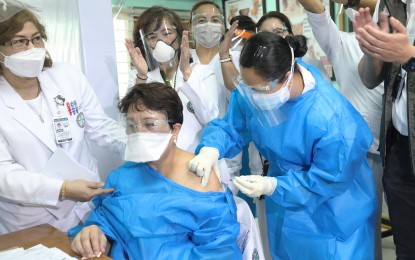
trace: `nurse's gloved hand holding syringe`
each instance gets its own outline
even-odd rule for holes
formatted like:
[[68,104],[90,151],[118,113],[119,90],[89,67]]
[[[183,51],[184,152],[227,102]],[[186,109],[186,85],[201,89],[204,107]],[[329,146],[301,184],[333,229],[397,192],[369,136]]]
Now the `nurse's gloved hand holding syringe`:
[[202,177],[202,181],[201,186],[204,187],[207,185],[212,168],[215,172],[220,181],[220,173],[218,165],[219,152],[216,148],[210,147],[203,147],[199,153],[196,157],[189,161],[189,169],[197,175],[197,176]]

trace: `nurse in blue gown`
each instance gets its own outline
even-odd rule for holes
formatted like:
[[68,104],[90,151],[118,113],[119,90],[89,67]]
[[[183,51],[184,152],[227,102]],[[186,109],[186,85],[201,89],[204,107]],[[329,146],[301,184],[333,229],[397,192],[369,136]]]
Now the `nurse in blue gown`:
[[189,168],[200,176],[208,177],[210,169],[217,159],[224,157],[231,158],[240,152],[245,145],[253,141],[261,154],[270,161],[268,176],[243,176],[234,178],[234,182],[242,192],[251,197],[265,195],[269,244],[273,259],[373,259],[374,245],[374,225],[376,206],[376,196],[372,173],[365,156],[373,140],[370,130],[361,116],[343,96],[326,81],[322,77],[316,68],[294,59],[304,55],[307,49],[305,36],[288,36],[284,38],[268,32],[261,32],[250,38],[243,49],[240,57],[241,77],[235,81],[238,89],[233,91],[228,111],[224,118],[213,120],[204,132],[202,140],[196,151],[199,155],[190,161]]
[[83,225],[70,229],[69,234],[75,237],[71,247],[77,254],[90,258],[108,250],[107,241],[111,244],[110,256],[114,259],[243,259],[237,243],[237,237],[239,233],[239,225],[237,221],[236,208],[231,191],[222,187],[216,174],[210,174],[209,183],[205,188],[200,186],[201,178],[193,174],[188,168],[188,162],[194,155],[178,148],[175,144],[183,121],[182,104],[175,90],[161,83],[139,84],[132,88],[119,104],[120,111],[126,114],[128,140],[125,156],[127,163],[110,173],[106,180],[105,188],[115,188],[114,192],[93,200],[96,207]]

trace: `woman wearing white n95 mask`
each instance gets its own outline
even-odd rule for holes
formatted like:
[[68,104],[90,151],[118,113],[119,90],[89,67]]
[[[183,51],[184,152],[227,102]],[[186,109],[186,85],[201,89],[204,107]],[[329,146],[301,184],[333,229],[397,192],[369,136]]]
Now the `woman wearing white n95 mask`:
[[184,123],[180,135],[177,140],[177,146],[192,153],[200,140],[201,133],[205,125],[211,120],[217,117],[219,113],[217,87],[211,87],[216,85],[216,79],[212,71],[196,64],[191,64],[190,53],[188,39],[188,32],[184,31],[180,18],[174,11],[160,6],[153,6],[142,13],[138,20],[133,32],[134,42],[130,40],[126,39],[126,45],[131,57],[134,68],[131,72],[129,85],[132,86],[136,83],[151,82],[162,82],[176,90],[181,98],[184,109]]
[[306,40],[304,36],[288,36],[284,38],[271,32],[260,32],[248,39],[242,51],[240,60],[241,74],[240,79],[235,79],[238,91],[233,91],[228,111],[224,118],[212,121],[206,128],[197,150],[199,154],[191,160],[189,166],[192,171],[209,172],[210,167],[218,158],[231,157],[240,152],[243,146],[252,140],[261,154],[270,161],[268,176],[243,176],[234,178],[235,185],[244,193],[251,197],[259,197],[265,194],[265,205],[270,252],[273,259],[373,259],[374,248],[374,225],[376,209],[376,193],[372,173],[365,156],[373,139],[370,130],[362,117],[344,97],[326,81],[322,77],[315,67],[294,58],[304,56],[307,50]]
[[126,158],[127,162],[108,175],[105,187],[116,189],[113,194],[105,195],[94,200],[96,207],[84,224],[69,231],[70,235],[75,236],[72,246],[73,250],[84,257],[92,257],[107,250],[107,241],[112,244],[110,255],[113,259],[241,259],[241,253],[236,241],[239,230],[232,193],[221,185],[215,173],[210,176],[209,185],[205,187],[200,186],[201,178],[193,174],[187,167],[188,162],[194,155],[177,147],[176,142],[183,122],[182,105],[179,96],[172,88],[160,83],[145,83],[134,86],[120,102],[119,107],[122,113],[126,113],[128,140]]
[[[28,6],[18,1],[0,1],[0,177],[0,234],[14,231],[46,223],[65,231],[79,223],[91,208],[87,202],[96,195],[112,192],[112,189],[103,189],[96,164],[90,152],[86,138],[122,154],[124,148],[123,139],[124,131],[117,123],[105,115],[91,87],[83,74],[73,67],[66,64],[53,63],[45,48],[46,33],[44,27]],[[65,170],[69,164],[75,165],[72,171]]]

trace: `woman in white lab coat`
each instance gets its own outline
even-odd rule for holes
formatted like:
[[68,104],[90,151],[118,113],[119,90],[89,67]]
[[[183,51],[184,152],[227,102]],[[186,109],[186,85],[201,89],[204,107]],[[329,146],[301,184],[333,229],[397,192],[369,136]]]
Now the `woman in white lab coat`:
[[104,113],[91,87],[82,73],[73,67],[65,64],[53,64],[44,47],[44,42],[47,38],[44,27],[26,5],[14,0],[6,0],[0,14],[0,234],[47,223],[65,231],[79,223],[90,208],[86,201],[97,195],[112,192],[112,189],[100,189],[103,185],[100,180],[96,164],[90,152],[86,138],[119,152],[123,150],[123,129]]

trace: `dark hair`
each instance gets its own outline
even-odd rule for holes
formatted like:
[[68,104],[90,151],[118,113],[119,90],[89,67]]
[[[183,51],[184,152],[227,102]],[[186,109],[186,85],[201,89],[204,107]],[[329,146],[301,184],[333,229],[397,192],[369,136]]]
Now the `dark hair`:
[[[254,35],[248,39],[241,53],[240,60],[240,66],[247,68],[254,68],[257,73],[265,80],[269,80],[269,81],[281,78],[290,70],[292,58],[290,47],[293,48],[295,58],[304,56],[307,51],[307,47],[306,38],[302,35],[282,37],[270,32],[261,32]],[[298,70],[297,66],[295,65],[295,70]]]
[[276,11],[271,11],[262,16],[259,20],[256,25],[256,28],[259,29],[266,20],[273,18],[279,19],[287,28],[287,30],[289,34],[293,34],[292,27],[291,23],[288,17],[284,14],[280,12]]
[[[47,37],[45,27],[40,22],[36,16],[32,12],[27,9],[23,9],[8,19],[0,23],[0,44],[3,45],[7,42],[11,40],[16,34],[22,30],[26,22],[32,22],[35,26],[44,40],[47,40]],[[44,67],[52,67],[53,62],[48,52],[44,63]],[[0,72],[3,70],[0,66]]]
[[219,13],[223,14],[221,12],[221,7],[220,9],[219,5],[212,1],[200,1],[196,3],[192,6],[192,8],[190,14],[190,18],[193,16],[193,12],[197,11],[195,10],[197,9],[201,6],[206,5],[212,5],[216,7],[219,11]]
[[132,108],[139,111],[144,107],[149,110],[166,112],[170,127],[172,128],[175,123],[183,124],[183,108],[182,103],[176,91],[163,83],[154,82],[152,83],[140,83],[131,88],[123,99],[119,101],[118,107],[121,113],[127,113],[129,108]]
[[[155,28],[158,29],[161,25],[163,19],[167,19],[171,24],[175,26],[178,34],[177,38],[181,44],[182,35],[184,30],[184,28],[180,18],[173,10],[160,6],[154,6],[144,11],[138,19],[134,27],[133,33],[133,37],[134,41],[136,47],[139,47],[141,52],[145,54],[144,50],[143,43],[140,36],[140,30],[143,29],[144,33],[148,33],[148,30],[155,29],[151,26],[155,24]],[[178,58],[180,58],[180,47],[178,50]],[[146,58],[144,54],[144,58]]]
[[230,20],[230,24],[231,26],[234,21],[238,20],[238,29],[243,29],[247,31],[250,31],[255,32],[256,25],[252,18],[248,16],[240,15],[237,16],[235,16]]

